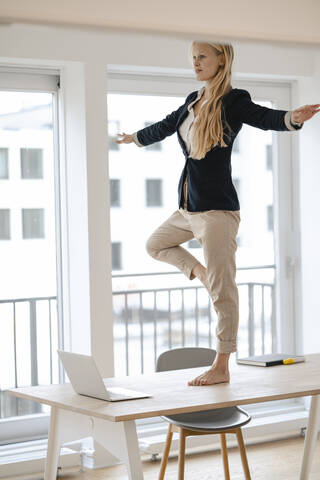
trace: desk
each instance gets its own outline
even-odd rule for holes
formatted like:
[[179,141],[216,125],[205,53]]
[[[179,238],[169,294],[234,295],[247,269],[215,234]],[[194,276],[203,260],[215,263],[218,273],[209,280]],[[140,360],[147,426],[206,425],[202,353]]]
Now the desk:
[[130,480],[143,480],[143,474],[139,451],[135,420],[150,417],[256,403],[305,396],[312,396],[299,480],[308,480],[315,447],[320,416],[320,354],[305,355],[307,362],[269,367],[262,367],[243,365],[232,365],[230,369],[231,382],[207,386],[188,386],[187,381],[201,373],[204,368],[197,368],[155,373],[128,377],[106,379],[111,386],[120,386],[149,392],[153,394],[152,398],[108,403],[108,402],[75,394],[70,384],[28,387],[9,390],[10,394],[49,405],[51,409],[47,457],[44,480],[55,480],[61,444],[91,435],[110,452],[126,464]]

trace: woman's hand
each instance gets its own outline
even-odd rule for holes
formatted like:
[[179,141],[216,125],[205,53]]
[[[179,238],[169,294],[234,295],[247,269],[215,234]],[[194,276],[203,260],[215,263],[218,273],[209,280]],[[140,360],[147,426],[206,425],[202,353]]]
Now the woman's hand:
[[313,105],[305,105],[294,110],[292,112],[291,118],[293,122],[302,123],[311,118],[318,112],[320,111],[320,104],[315,104]]
[[119,136],[123,136],[123,138],[119,140],[116,140],[116,143],[121,144],[121,143],[125,143],[128,144],[133,142],[133,135],[127,134],[126,135],[123,131],[122,134],[118,133],[117,135]]

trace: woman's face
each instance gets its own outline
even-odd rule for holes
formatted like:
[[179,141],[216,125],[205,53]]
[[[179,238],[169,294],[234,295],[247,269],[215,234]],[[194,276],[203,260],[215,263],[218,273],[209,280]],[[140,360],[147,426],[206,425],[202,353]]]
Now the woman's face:
[[193,66],[196,73],[197,80],[201,81],[205,81],[213,78],[216,74],[219,68],[219,66],[223,64],[223,54],[218,55],[214,49],[209,45],[205,43],[195,43],[193,47],[192,53],[193,61]]

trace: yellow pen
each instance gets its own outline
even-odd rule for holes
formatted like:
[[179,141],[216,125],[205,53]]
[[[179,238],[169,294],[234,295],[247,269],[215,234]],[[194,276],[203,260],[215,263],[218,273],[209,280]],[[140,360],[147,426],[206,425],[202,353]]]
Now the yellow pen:
[[294,359],[292,358],[288,358],[283,360],[283,364],[290,364],[294,363]]

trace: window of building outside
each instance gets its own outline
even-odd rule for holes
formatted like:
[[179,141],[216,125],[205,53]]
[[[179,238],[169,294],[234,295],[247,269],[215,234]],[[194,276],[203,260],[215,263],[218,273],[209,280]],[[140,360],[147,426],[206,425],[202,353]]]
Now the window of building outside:
[[24,239],[34,239],[45,238],[45,214],[44,209],[22,209],[22,230]]
[[272,165],[272,144],[267,144],[266,147],[266,166],[267,170],[272,170],[273,166]]
[[120,190],[121,184],[119,179],[110,179],[110,206],[113,207],[120,207],[121,205],[121,194]]
[[273,207],[272,205],[268,205],[267,208],[267,227],[269,231],[273,231],[274,224],[273,215]]
[[[113,287],[115,375],[130,375],[154,370],[157,356],[166,349],[184,346],[210,346],[215,349],[215,329],[217,318],[205,288],[195,280],[191,282],[173,266],[151,258],[146,251],[146,241],[153,231],[178,208],[177,186],[184,163],[184,157],[175,134],[152,146],[140,147],[134,144],[120,144],[119,150],[109,150],[109,163],[110,179],[119,178],[123,191],[120,208],[110,210],[113,263]],[[254,342],[255,354],[268,353],[272,350],[274,290],[274,235],[261,212],[266,211],[273,202],[273,171],[270,167],[270,146],[273,141],[272,131],[266,131],[243,124],[232,153],[232,178],[241,203],[241,221],[237,239],[238,247],[236,256],[241,318],[238,336],[238,356],[248,356],[249,342]],[[134,132],[160,120],[184,103],[185,96],[148,95],[109,93],[108,98],[108,117],[117,123],[119,132]],[[193,239],[182,245],[204,264],[203,252],[197,240]],[[121,277],[116,272],[120,265],[119,257],[120,243],[124,254],[121,260]],[[256,102],[272,108],[272,103],[267,100]],[[250,331],[249,318],[253,319],[254,331]],[[112,179],[110,189],[114,188]]]
[[161,207],[163,202],[162,201],[162,180],[160,179],[146,179],[146,206],[149,207]]
[[26,179],[39,179],[43,178],[43,150],[38,148],[20,148],[21,162],[21,178]]
[[8,179],[9,177],[9,171],[8,152],[8,148],[0,148],[0,179]]
[[122,246],[121,242],[112,242],[112,270],[121,270],[122,268]]
[[10,238],[10,210],[8,209],[0,209],[0,239],[3,240],[9,240]]
[[[41,92],[29,91],[22,87],[20,91],[10,91],[0,90],[0,178],[7,180],[1,182],[0,195],[0,255],[1,259],[0,278],[1,289],[0,294],[0,364],[6,367],[1,369],[0,386],[0,432],[1,442],[6,443],[2,436],[11,420],[18,424],[15,417],[33,416],[33,428],[20,436],[24,438],[38,434],[37,413],[49,412],[49,408],[43,405],[8,395],[7,389],[23,386],[59,383],[59,370],[56,350],[59,346],[59,325],[57,309],[56,223],[55,198],[55,171],[53,119],[53,113],[56,97],[53,92],[56,87],[56,81],[51,76],[48,80],[48,94],[43,86],[46,81],[41,76]],[[20,433],[16,430],[17,439]],[[35,82],[39,78],[35,75]]]

